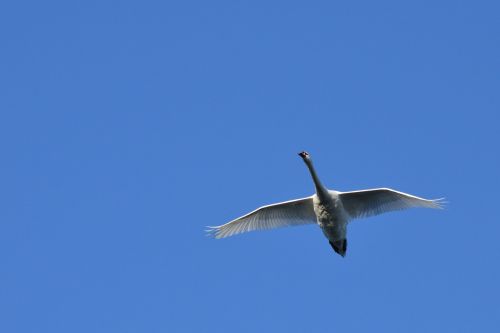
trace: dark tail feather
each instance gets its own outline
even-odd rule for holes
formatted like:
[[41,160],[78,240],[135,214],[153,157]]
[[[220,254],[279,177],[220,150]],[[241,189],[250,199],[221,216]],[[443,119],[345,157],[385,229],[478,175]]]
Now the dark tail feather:
[[346,252],[347,248],[347,240],[345,239],[341,239],[343,240],[333,241],[335,242],[329,241],[329,242],[334,251],[343,257],[345,257]]

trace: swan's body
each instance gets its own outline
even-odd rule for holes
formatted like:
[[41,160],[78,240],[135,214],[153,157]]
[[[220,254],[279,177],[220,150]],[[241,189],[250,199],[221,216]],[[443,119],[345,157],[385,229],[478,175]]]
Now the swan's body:
[[390,211],[415,207],[436,208],[441,208],[441,200],[429,200],[417,197],[412,195],[386,188],[373,189],[348,192],[341,192],[326,189],[320,182],[308,153],[300,153],[310,172],[317,192],[310,197],[264,206],[243,216],[221,226],[211,227],[209,231],[217,238],[223,238],[244,232],[305,224],[318,224],[334,250],[342,256],[345,256],[347,245],[346,231],[348,222],[353,219],[375,215]]

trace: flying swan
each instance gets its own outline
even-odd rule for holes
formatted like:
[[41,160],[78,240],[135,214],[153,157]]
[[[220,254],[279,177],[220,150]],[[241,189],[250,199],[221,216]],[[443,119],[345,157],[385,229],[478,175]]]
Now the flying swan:
[[391,211],[417,207],[432,208],[437,209],[442,208],[443,199],[429,200],[387,188],[382,188],[345,192],[329,190],[322,185],[316,173],[310,155],[304,151],[298,154],[303,159],[311,174],[317,193],[309,197],[263,206],[247,214],[220,226],[209,227],[208,232],[216,238],[224,238],[245,232],[306,224],[318,224],[335,252],[344,257],[347,249],[346,231],[348,222],[353,219],[372,216]]

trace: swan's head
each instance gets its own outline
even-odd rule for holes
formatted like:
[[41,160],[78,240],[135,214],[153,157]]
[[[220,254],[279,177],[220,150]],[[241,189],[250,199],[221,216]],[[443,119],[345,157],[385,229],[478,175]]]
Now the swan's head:
[[304,161],[310,161],[310,157],[309,153],[305,152],[307,151],[303,151],[298,154]]

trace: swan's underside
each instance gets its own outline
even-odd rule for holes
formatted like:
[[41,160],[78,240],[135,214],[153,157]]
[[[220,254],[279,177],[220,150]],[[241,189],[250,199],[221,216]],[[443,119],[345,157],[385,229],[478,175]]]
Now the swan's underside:
[[300,154],[310,171],[318,193],[309,197],[263,206],[249,213],[220,226],[208,227],[209,234],[216,238],[224,238],[245,232],[308,224],[317,224],[321,227],[331,246],[340,256],[345,256],[347,247],[346,230],[347,223],[353,219],[377,215],[387,212],[417,207],[438,209],[443,207],[443,199],[429,200],[387,188],[381,188],[347,192],[329,191],[321,185],[310,160],[309,154],[304,152]]

